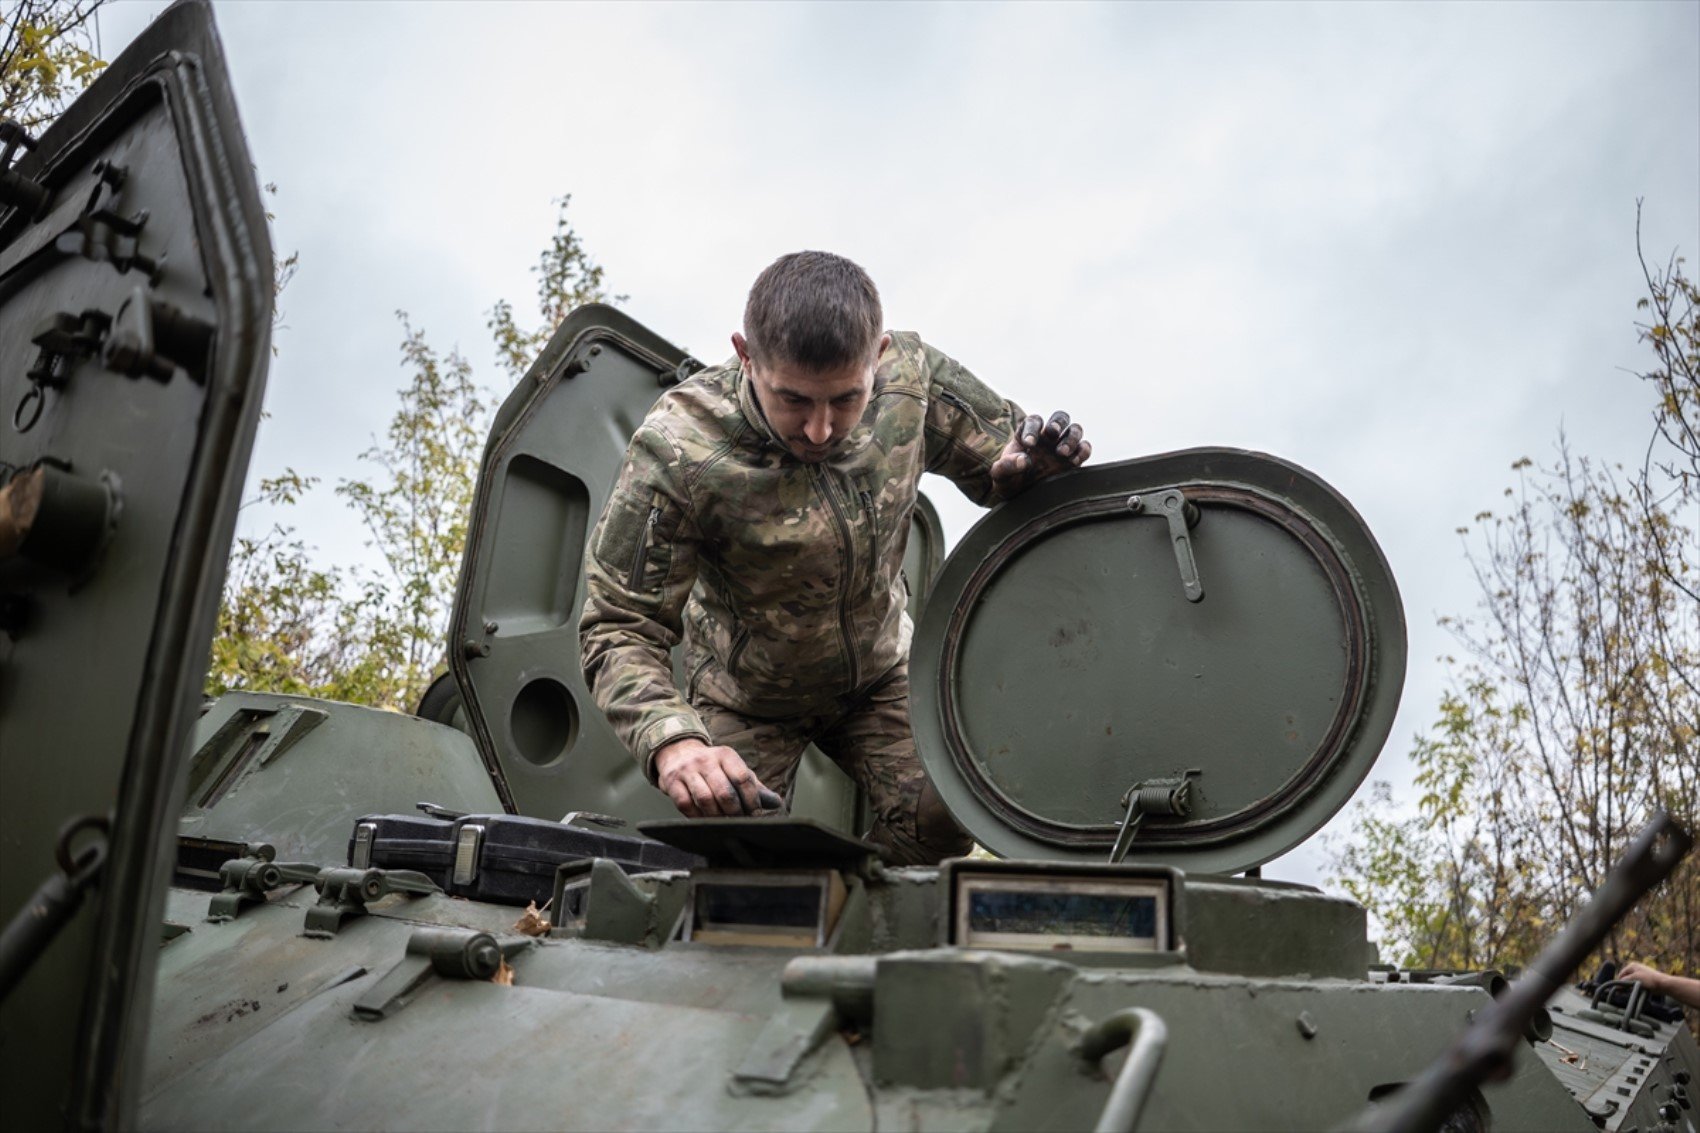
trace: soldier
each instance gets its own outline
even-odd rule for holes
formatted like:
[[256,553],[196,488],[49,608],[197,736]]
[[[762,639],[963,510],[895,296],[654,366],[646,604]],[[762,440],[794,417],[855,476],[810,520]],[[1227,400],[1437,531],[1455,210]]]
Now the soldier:
[[[588,597],[580,625],[583,667],[594,698],[649,777],[688,817],[727,816],[763,811],[768,790],[788,798],[802,751],[812,741],[863,787],[875,818],[869,837],[897,864],[931,863],[966,851],[971,842],[950,817],[919,764],[910,727],[907,660],[912,630],[901,566],[922,471],[943,473],[977,504],[988,505],[1088,459],[1091,448],[1066,413],[1027,417],[955,362],[909,333],[884,333],[878,290],[859,266],[828,252],[785,255],[762,272],[750,292],[733,360],[700,373],[663,394],[636,432],[586,555]],[[686,688],[676,688],[668,655],[684,634]]]

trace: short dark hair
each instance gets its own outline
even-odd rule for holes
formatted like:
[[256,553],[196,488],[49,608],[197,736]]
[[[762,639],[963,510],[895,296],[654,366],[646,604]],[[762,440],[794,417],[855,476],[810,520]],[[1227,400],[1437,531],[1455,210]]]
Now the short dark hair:
[[817,373],[870,359],[884,328],[878,289],[862,267],[843,257],[823,251],[802,251],[781,256],[758,276],[749,294],[744,315],[744,332],[750,356],[759,364],[792,364]]

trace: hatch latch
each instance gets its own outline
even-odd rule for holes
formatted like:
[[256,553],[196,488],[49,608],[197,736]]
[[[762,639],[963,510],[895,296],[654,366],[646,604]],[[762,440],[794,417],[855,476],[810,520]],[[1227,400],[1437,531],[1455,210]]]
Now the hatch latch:
[[367,904],[393,893],[421,896],[441,892],[440,888],[430,877],[418,871],[390,869],[329,868],[320,871],[313,881],[320,894],[318,902],[307,910],[303,935],[327,937],[336,933],[346,919],[367,913]]
[[311,883],[316,880],[321,868],[311,863],[279,863],[274,861],[275,849],[268,844],[261,843],[252,845],[250,854],[224,862],[219,869],[219,878],[225,888],[211,898],[206,919],[216,923],[230,920],[240,915],[247,908],[266,903],[271,892],[289,884]]
[[80,256],[94,263],[109,263],[120,273],[140,271],[150,287],[158,284],[164,269],[164,259],[144,255],[139,248],[139,240],[150,216],[145,209],[128,216],[116,211],[114,204],[129,177],[127,168],[108,161],[98,161],[90,168],[96,180],[80,216],[54,240],[54,247],[63,254]]
[[1204,596],[1190,537],[1189,529],[1197,525],[1200,515],[1197,505],[1187,500],[1179,489],[1170,489],[1158,493],[1128,496],[1126,505],[1129,511],[1137,515],[1160,516],[1168,521],[1170,537],[1186,599],[1194,603],[1200,602]]
[[1188,769],[1178,778],[1144,780],[1131,785],[1119,801],[1125,811],[1108,861],[1113,864],[1123,861],[1146,815],[1186,817],[1191,811],[1190,781],[1202,774],[1201,769]]
[[28,433],[40,417],[45,403],[46,390],[59,390],[66,384],[70,369],[78,359],[95,355],[101,347],[111,322],[110,316],[100,310],[88,309],[79,314],[57,312],[42,320],[30,341],[39,349],[35,360],[24,376],[30,384],[13,411],[13,426],[18,433]]
[[455,980],[492,981],[507,959],[529,948],[533,941],[500,942],[486,932],[448,927],[426,927],[413,930],[408,940],[403,958],[362,995],[353,1005],[351,1017],[370,1022],[383,1020],[403,1008],[432,977]]

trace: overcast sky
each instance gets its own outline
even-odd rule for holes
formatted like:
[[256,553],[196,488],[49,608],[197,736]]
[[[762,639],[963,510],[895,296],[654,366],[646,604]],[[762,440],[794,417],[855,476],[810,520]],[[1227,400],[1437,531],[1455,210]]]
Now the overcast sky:
[[[1700,3],[974,5],[239,4],[216,9],[260,178],[278,184],[276,246],[299,252],[252,474],[293,466],[326,482],[293,519],[327,561],[361,557],[362,532],[329,491],[393,413],[399,370],[397,308],[497,381],[483,318],[498,297],[531,310],[531,265],[552,227],[555,197],[571,192],[574,225],[635,317],[709,361],[723,357],[754,274],[783,251],[825,247],[859,260],[880,284],[891,326],[916,330],[1032,411],[1065,408],[1084,424],[1100,461],[1205,444],[1263,449],[1313,469],[1353,500],[1387,551],[1406,600],[1412,662],[1398,725],[1374,777],[1406,782],[1411,738],[1434,717],[1449,642],[1434,618],[1472,609],[1475,594],[1453,529],[1498,502],[1515,457],[1550,455],[1561,426],[1578,452],[1637,461],[1650,429],[1633,308],[1642,286],[1633,246],[1636,199],[1651,254],[1700,249]],[[150,0],[109,7],[100,28],[109,59],[165,5]],[[942,482],[930,489],[954,540],[977,512]],[[1323,860],[1315,842],[1270,867],[1269,874],[1315,881]]]

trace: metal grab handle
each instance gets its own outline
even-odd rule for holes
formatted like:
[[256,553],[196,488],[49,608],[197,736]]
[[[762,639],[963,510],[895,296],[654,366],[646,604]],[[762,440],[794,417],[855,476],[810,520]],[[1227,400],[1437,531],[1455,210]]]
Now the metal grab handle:
[[1136,1128],[1167,1046],[1167,1028],[1161,1017],[1149,1009],[1134,1007],[1114,1013],[1092,1026],[1082,1038],[1080,1049],[1083,1057],[1095,1063],[1131,1042],[1131,1048],[1095,1127],[1095,1133],[1132,1133]]
[[[1621,1013],[1618,1030],[1628,1030],[1629,1023],[1639,1018],[1646,1003],[1648,993],[1642,981],[1614,979],[1600,984],[1595,988],[1590,1003],[1590,1008],[1598,1010],[1602,1005],[1602,998],[1607,1000],[1602,1006]],[[1605,998],[1616,988],[1627,988],[1628,994],[1624,1006],[1620,1009]]]

